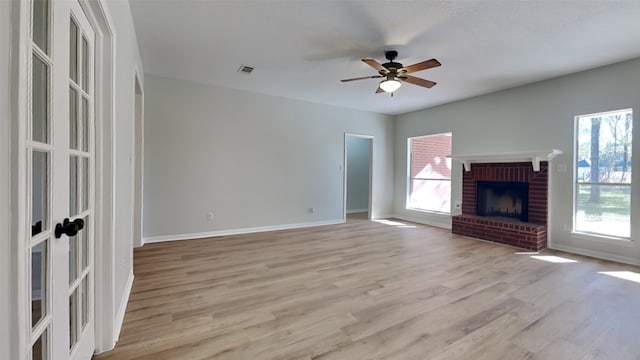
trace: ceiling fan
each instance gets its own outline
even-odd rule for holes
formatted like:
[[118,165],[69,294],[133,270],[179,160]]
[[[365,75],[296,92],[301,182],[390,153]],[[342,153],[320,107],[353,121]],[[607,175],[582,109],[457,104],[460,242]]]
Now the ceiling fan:
[[398,55],[397,51],[385,51],[385,57],[389,62],[382,64],[373,59],[362,59],[363,62],[377,70],[379,75],[353,78],[340,80],[343,82],[347,82],[359,80],[379,78],[385,78],[380,83],[375,93],[387,92],[392,94],[401,86],[401,82],[406,82],[423,87],[430,88],[437,84],[436,82],[412,76],[407,74],[435,67],[442,66],[438,60],[434,59],[421,62],[405,67],[400,63],[393,61]]

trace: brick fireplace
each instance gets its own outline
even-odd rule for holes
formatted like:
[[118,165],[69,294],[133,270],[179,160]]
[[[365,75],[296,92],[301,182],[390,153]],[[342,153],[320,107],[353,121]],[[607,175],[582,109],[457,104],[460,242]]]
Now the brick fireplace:
[[[536,251],[546,248],[547,240],[548,178],[549,165],[548,161],[540,161],[534,164],[530,162],[503,162],[466,164],[463,173],[462,206],[462,215],[452,216],[452,233],[459,234]],[[479,183],[489,182],[497,185],[499,189],[501,184],[513,184],[520,189],[526,189],[524,198],[517,201],[513,199],[513,204],[527,207],[519,210],[526,214],[527,221],[503,215],[517,210],[491,208],[493,211],[478,211],[477,192]],[[508,192],[513,190],[496,190],[496,192]],[[481,216],[482,213],[490,213],[490,216]],[[491,216],[499,213],[504,216]]]

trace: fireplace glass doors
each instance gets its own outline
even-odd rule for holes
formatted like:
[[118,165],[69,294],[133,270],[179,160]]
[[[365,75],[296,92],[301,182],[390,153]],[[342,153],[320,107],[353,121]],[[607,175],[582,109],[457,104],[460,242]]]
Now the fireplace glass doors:
[[477,181],[477,205],[476,214],[479,216],[511,218],[526,222],[528,219],[528,200],[529,184],[526,182],[506,182],[484,181]]

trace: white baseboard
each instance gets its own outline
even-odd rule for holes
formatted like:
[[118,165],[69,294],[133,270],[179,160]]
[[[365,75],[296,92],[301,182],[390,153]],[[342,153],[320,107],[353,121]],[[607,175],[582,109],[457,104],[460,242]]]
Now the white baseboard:
[[347,209],[346,212],[347,214],[356,213],[368,212],[368,208],[363,208],[365,209]]
[[622,256],[607,253],[568,246],[555,243],[556,244],[548,244],[549,249],[562,251],[601,259],[617,262],[633,265],[640,266],[640,259]]
[[114,338],[116,342],[119,338],[125,315],[127,306],[131,292],[134,279],[134,275],[132,271],[125,285],[125,290],[121,300],[119,308],[115,318],[114,327],[114,334],[113,338]]
[[168,235],[148,237],[143,239],[145,244],[150,243],[171,241],[196,239],[203,238],[232,235],[245,234],[251,233],[273,231],[310,227],[340,224],[346,223],[344,219],[337,219],[333,220],[321,221],[305,223],[288,224],[268,226],[247,228],[234,229],[206,232]]

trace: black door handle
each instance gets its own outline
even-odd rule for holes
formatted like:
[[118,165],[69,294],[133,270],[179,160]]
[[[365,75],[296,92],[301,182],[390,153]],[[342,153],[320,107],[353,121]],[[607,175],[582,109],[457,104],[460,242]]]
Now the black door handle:
[[69,218],[65,218],[62,223],[56,224],[55,231],[55,237],[60,238],[64,234],[70,237],[75,236],[78,232],[84,228],[84,220],[80,218],[73,220],[75,221],[70,221]]

